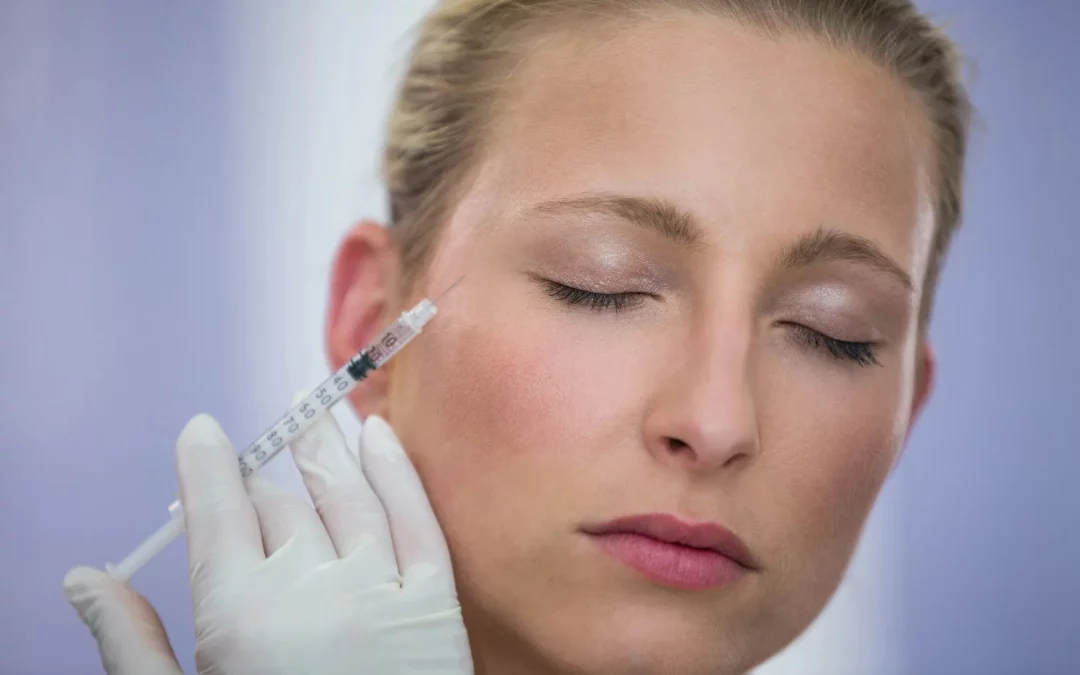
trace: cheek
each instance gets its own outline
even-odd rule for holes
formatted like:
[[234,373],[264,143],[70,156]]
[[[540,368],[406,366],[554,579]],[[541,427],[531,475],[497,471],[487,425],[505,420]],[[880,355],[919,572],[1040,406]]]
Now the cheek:
[[[481,307],[464,308],[441,317],[442,324],[416,343],[413,352],[394,376],[390,408],[403,443],[412,455],[447,534],[459,540],[459,551],[469,549],[464,540],[496,536],[519,540],[522,546],[541,545],[548,529],[574,526],[570,509],[577,478],[587,473],[587,465],[608,436],[603,429],[624,428],[627,403],[617,398],[637,389],[625,386],[626,369],[609,367],[610,357],[597,358],[605,352],[586,335],[567,335],[567,322],[556,307],[516,312],[496,297],[486,297]],[[536,504],[567,504],[565,518],[557,508],[536,509]]]
[[760,538],[757,544],[768,563],[767,601],[762,602],[763,624],[780,634],[800,632],[823,608],[840,583],[850,561],[864,523],[899,447],[895,421],[899,388],[879,381],[841,382],[833,375],[791,377],[790,373],[767,382],[757,398],[764,407],[759,412],[762,452],[756,467],[746,475],[753,498],[741,501],[751,505],[747,513],[748,530]]
[[898,452],[902,436],[898,432],[897,416],[901,414],[900,395],[902,391],[899,373],[881,373],[863,380],[819,379],[814,387],[789,386],[773,393],[779,415],[772,426],[772,438],[763,438],[765,471],[781,499],[775,505],[784,512],[773,515],[772,523],[783,524],[783,532],[776,533],[773,541],[785,543],[781,557],[798,559],[837,582],[854,548],[866,518]]
[[471,456],[498,463],[507,463],[532,447],[543,447],[553,441],[560,410],[567,408],[570,383],[559,374],[557,357],[537,344],[543,337],[505,326],[469,326],[446,336],[443,344],[431,344],[432,350],[451,356],[446,360],[454,366],[440,385],[445,399],[440,407],[444,423],[453,426],[457,439],[469,439]]

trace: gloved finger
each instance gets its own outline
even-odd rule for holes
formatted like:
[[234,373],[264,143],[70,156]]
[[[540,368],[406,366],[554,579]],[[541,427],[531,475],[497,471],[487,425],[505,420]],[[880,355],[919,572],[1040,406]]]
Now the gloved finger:
[[231,444],[215,420],[207,415],[199,415],[191,420],[182,432],[177,443],[177,466],[187,534],[189,566],[194,580],[196,573],[230,578],[247,573],[265,558],[258,520],[240,474],[237,456]]
[[368,580],[376,583],[397,579],[399,575],[389,526],[383,505],[373,491],[356,456],[352,453],[336,420],[331,413],[323,413],[305,433],[293,441],[291,446],[295,462],[318,512],[339,556],[344,558],[361,549],[370,562],[372,576]]
[[450,596],[455,593],[449,553],[444,536],[419,477],[390,426],[382,418],[371,416],[364,421],[361,461],[373,488],[386,510],[398,563],[405,587],[416,583],[435,584],[438,590]]
[[97,642],[103,666],[109,675],[183,675],[157,613],[145,599],[125,583],[117,580],[105,573],[91,568],[75,568],[68,572],[63,583],[66,596]]
[[298,496],[289,492],[262,476],[256,475],[248,479],[247,486],[249,495],[256,512],[261,530],[264,552],[269,557],[289,546],[289,554],[292,559],[289,567],[302,574],[319,565],[337,559],[334,547],[317,513]]

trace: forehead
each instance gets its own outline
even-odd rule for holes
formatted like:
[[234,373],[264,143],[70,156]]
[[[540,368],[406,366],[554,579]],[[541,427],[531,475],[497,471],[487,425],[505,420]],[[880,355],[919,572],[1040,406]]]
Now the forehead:
[[692,15],[674,15],[599,32],[561,30],[536,42],[509,77],[476,186],[485,204],[511,209],[554,196],[586,192],[642,194],[674,200],[701,216],[706,225],[737,237],[737,224],[750,212],[763,221],[803,228],[839,224],[883,243],[907,263],[917,264],[917,227],[929,204],[929,146],[926,119],[917,102],[897,79],[858,56],[831,48],[814,39],[791,35],[769,37],[724,19]]

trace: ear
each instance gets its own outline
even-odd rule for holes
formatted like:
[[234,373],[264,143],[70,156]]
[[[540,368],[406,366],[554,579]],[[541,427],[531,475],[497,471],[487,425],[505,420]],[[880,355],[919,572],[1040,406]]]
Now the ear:
[[[362,221],[350,230],[337,250],[332,269],[326,332],[328,356],[334,371],[338,370],[373,340],[397,305],[400,276],[400,255],[391,235],[384,227],[373,221]],[[349,395],[350,402],[361,418],[374,414],[386,416],[388,373],[384,368],[371,372]]]
[[914,389],[908,426],[905,439],[905,444],[910,437],[911,431],[929,399],[934,385],[936,372],[936,357],[933,347],[930,343],[928,338],[924,335],[920,343],[916,357],[916,368]]

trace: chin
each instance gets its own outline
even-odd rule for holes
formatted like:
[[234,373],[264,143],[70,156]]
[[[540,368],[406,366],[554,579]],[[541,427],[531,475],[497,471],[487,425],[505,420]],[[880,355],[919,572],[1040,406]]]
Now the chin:
[[615,640],[606,639],[605,630],[593,633],[583,633],[579,640],[588,643],[575,645],[565,650],[557,663],[559,672],[583,675],[743,675],[764,659],[751,659],[739,654],[727,653],[719,635],[709,643],[700,643],[683,637],[679,639],[656,639],[629,644],[623,635]]
[[772,655],[765,640],[755,640],[747,625],[729,625],[729,618],[695,600],[692,607],[644,601],[628,596],[623,600],[581,602],[549,616],[555,617],[548,626],[531,625],[534,639],[529,641],[541,649],[559,672],[587,675],[742,675]]

